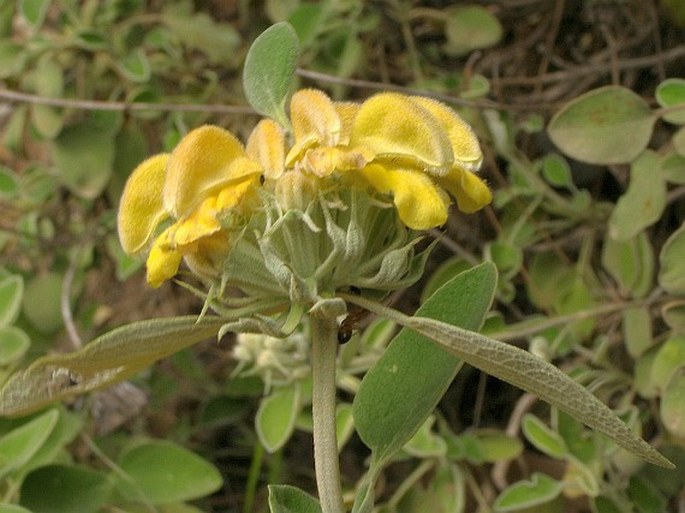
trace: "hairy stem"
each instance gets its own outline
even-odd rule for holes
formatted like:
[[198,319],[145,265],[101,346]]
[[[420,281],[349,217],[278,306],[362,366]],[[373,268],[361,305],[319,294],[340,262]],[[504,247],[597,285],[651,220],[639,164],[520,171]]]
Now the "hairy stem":
[[311,321],[312,353],[311,351],[313,382],[312,405],[315,470],[319,497],[323,513],[344,513],[344,508],[340,483],[340,476],[336,432],[336,360],[338,344],[337,339],[337,324],[334,319],[318,318],[312,315]]

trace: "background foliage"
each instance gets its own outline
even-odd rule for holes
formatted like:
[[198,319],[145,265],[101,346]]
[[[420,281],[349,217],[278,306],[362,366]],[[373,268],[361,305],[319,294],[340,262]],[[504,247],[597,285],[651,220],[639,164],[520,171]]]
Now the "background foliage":
[[[530,349],[588,386],[682,469],[685,464],[685,230],[683,226],[685,182],[685,5],[682,0],[652,1],[531,0],[467,2],[360,1],[214,2],[119,0],[20,0],[0,4],[0,372],[4,375],[47,351],[66,351],[127,320],[197,312],[200,304],[173,284],[150,292],[135,262],[121,253],[113,226],[116,203],[127,175],[147,154],[172,147],[188,129],[209,121],[245,135],[257,119],[246,105],[240,72],[250,43],[271,23],[287,20],[294,26],[303,49],[298,72],[300,84],[324,88],[337,99],[362,99],[382,88],[434,95],[456,107],[475,127],[487,155],[483,171],[496,193],[493,207],[474,219],[452,215],[429,262],[429,277],[393,302],[411,312],[443,283],[484,258],[495,262],[499,272],[495,308],[485,324],[486,334]],[[182,352],[125,384],[24,419],[0,419],[0,512],[137,511],[265,511],[265,483],[290,483],[313,491],[308,410],[310,385],[303,372],[278,381],[250,371],[233,378],[236,365],[229,338]],[[684,474],[647,466],[564,415],[491,378],[464,367],[432,417],[387,468],[376,492],[383,512],[443,511],[640,512],[676,511],[683,498]],[[354,490],[369,454],[354,432],[350,405],[362,374],[374,363],[394,332],[392,324],[366,319],[363,331],[341,349],[339,430],[345,486]]]

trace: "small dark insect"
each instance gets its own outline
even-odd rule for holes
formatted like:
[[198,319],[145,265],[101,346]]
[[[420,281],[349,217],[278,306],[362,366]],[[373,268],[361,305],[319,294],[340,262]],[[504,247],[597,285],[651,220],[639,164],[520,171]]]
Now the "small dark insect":
[[348,314],[340,324],[337,336],[339,344],[343,344],[349,341],[354,333],[358,328],[358,322],[362,319],[366,312],[363,308],[355,306],[348,310]]
[[262,175],[264,174],[260,175],[259,179],[260,185],[263,185],[265,183],[266,179],[264,175]]

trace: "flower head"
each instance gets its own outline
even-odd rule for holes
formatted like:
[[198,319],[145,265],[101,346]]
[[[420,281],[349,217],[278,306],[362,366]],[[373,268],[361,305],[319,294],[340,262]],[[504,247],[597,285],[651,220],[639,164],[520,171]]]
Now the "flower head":
[[[244,147],[231,133],[215,126],[203,126],[188,133],[171,154],[160,154],[142,162],[129,178],[122,197],[118,221],[120,238],[125,252],[136,253],[148,250],[148,282],[156,287],[176,273],[182,260],[200,277],[227,282],[230,269],[256,251],[260,253],[280,287],[292,292],[308,287],[307,298],[319,292],[311,283],[327,275],[328,287],[338,287],[344,270],[356,272],[356,283],[387,290],[390,282],[378,285],[395,273],[409,273],[415,240],[397,231],[425,230],[445,223],[452,196],[462,212],[474,212],[491,201],[490,189],[475,175],[483,156],[472,130],[456,113],[442,103],[426,98],[390,93],[377,94],[361,104],[333,101],[321,91],[306,89],[293,94],[290,105],[292,133],[288,133],[270,118],[259,121]],[[394,204],[398,225],[382,212]],[[321,243],[322,231],[327,232],[328,243]],[[375,230],[391,230],[386,234],[371,233]],[[243,279],[233,270],[234,282]],[[404,283],[400,275],[392,284]],[[235,251],[236,245],[251,245]],[[385,241],[379,245],[368,238]]]

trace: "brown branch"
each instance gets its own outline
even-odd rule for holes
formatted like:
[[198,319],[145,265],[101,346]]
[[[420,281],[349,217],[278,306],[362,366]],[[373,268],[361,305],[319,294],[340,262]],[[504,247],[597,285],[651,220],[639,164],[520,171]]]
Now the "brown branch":
[[6,89],[0,89],[0,100],[5,100],[14,103],[22,103],[83,110],[124,111],[154,111],[185,112],[201,112],[215,114],[225,114],[256,115],[257,113],[250,106],[241,106],[214,104],[205,105],[195,104],[177,104],[169,103],[123,102],[47,97]]

